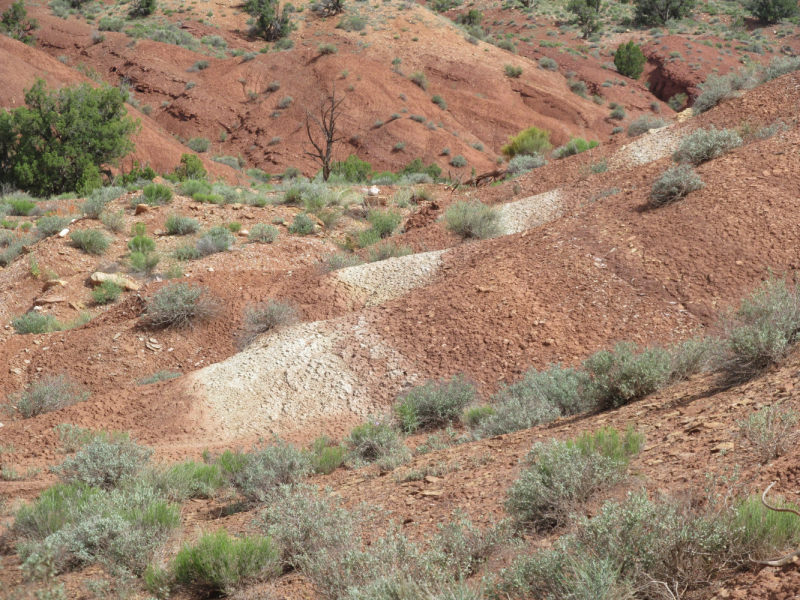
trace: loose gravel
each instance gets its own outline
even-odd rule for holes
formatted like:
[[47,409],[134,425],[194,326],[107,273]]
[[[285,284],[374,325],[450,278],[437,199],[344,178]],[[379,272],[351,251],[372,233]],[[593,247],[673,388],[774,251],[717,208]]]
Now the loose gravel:
[[609,169],[624,169],[638,166],[669,156],[677,149],[681,137],[670,125],[657,129],[653,129],[640,136],[628,145],[624,146],[609,159]]
[[500,206],[500,222],[504,234],[514,234],[539,226],[563,215],[563,208],[561,200],[561,191],[557,189]]

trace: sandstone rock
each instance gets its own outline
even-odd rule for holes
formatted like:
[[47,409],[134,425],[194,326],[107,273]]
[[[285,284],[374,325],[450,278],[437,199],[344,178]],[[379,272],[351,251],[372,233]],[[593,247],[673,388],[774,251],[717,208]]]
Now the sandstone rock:
[[146,204],[137,204],[135,211],[135,215],[137,215],[148,212],[152,209],[151,208],[150,206]]
[[50,297],[43,297],[39,298],[34,301],[34,305],[38,305],[39,306],[47,304],[53,304],[65,302],[68,300],[62,296],[52,296]]
[[368,191],[368,195],[372,197],[378,196],[380,193],[380,189],[376,186],[371,186]]
[[50,280],[46,282],[43,287],[43,293],[55,287],[66,287],[67,282],[59,279],[57,280]]
[[69,234],[70,230],[68,228],[64,228],[66,229],[62,229],[58,234],[59,239],[60,238],[64,238]]
[[711,449],[711,453],[721,452],[725,452],[733,450],[734,446],[734,442],[722,442]]
[[96,272],[91,275],[90,280],[92,284],[96,286],[106,281],[110,281],[128,291],[137,291],[141,289],[141,286],[135,282],[123,276],[115,274],[109,274],[100,272]]

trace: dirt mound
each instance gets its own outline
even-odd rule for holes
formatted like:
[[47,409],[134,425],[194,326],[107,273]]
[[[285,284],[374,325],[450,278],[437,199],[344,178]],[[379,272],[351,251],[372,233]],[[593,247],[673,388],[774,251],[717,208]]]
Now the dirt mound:
[[[67,85],[76,85],[86,82],[93,83],[90,79],[37,49],[23,44],[5,36],[0,36],[0,79],[4,83],[0,89],[0,108],[9,109],[24,105],[24,90],[31,87],[37,78],[42,78],[51,88],[57,88]],[[129,114],[133,117],[141,120],[142,129],[133,139],[135,146],[134,152],[123,160],[120,166],[125,171],[129,171],[134,161],[149,165],[161,173],[170,172],[180,164],[181,154],[194,154],[191,150],[180,144],[160,126],[131,106],[127,106]],[[228,167],[201,157],[205,168],[213,177],[225,179],[235,183],[237,179],[236,171]]]

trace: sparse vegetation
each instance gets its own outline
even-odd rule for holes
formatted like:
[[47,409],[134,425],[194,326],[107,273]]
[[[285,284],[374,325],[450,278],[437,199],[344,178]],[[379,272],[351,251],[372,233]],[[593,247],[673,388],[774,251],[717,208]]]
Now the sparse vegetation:
[[164,371],[159,371],[149,376],[137,380],[137,385],[147,385],[179,377],[181,376],[181,373],[167,370],[162,370]]
[[510,78],[517,78],[521,77],[523,70],[521,66],[517,66],[506,64],[504,68],[506,76]]
[[645,115],[643,115],[632,121],[628,128],[627,133],[629,137],[634,137],[643,134],[652,129],[657,129],[666,126],[668,123],[662,119]]
[[547,57],[541,57],[538,62],[540,68],[547,70],[554,71],[558,71],[558,63],[554,59]]
[[728,129],[717,130],[713,125],[709,129],[698,128],[682,139],[678,148],[672,158],[679,163],[688,163],[696,166],[720,156],[742,145],[742,139],[736,131]]
[[30,384],[22,391],[9,397],[11,404],[24,419],[59,410],[80,402],[84,401],[89,397],[89,393],[65,374],[59,375],[45,375],[38,380]]
[[550,136],[550,132],[545,130],[532,127],[522,131],[516,136],[509,138],[508,144],[504,145],[501,149],[502,153],[509,158],[513,158],[522,155],[527,156],[544,155],[552,149],[552,145],[549,140]]
[[260,335],[279,327],[284,327],[298,322],[299,318],[297,311],[290,303],[270,299],[266,302],[254,306],[246,307],[244,315],[244,327],[243,344],[247,345]]
[[375,462],[381,469],[390,471],[410,460],[410,452],[404,444],[397,430],[392,424],[390,419],[385,417],[369,417],[364,423],[352,429],[349,436],[343,441],[348,448],[347,460],[356,467]]
[[165,220],[165,228],[170,235],[186,235],[198,232],[200,228],[199,222],[195,219],[177,214],[172,214]]
[[152,183],[145,186],[142,190],[141,201],[146,204],[153,206],[162,205],[166,204],[172,201],[173,192],[170,188],[162,184],[156,184]]
[[101,255],[109,248],[110,240],[101,231],[92,229],[76,230],[69,235],[75,247],[79,248],[88,254]]
[[315,224],[311,217],[304,213],[300,213],[295,216],[293,221],[288,228],[288,232],[297,235],[308,235],[314,232]]
[[534,154],[532,155],[521,155],[515,156],[508,162],[507,170],[510,175],[519,175],[541,167],[547,164],[546,158],[539,154]]
[[416,71],[409,75],[409,80],[411,81],[424,90],[427,90],[428,86],[428,81],[425,73],[420,71]]
[[117,300],[123,291],[121,287],[112,281],[105,281],[92,290],[92,297],[96,304],[108,304]]
[[740,434],[753,445],[760,463],[765,464],[787,453],[797,443],[798,437],[797,425],[800,421],[800,417],[796,411],[790,408],[777,405],[771,405],[764,407],[753,413],[747,418],[739,422]]
[[592,140],[588,141],[582,138],[572,138],[567,144],[563,145],[553,151],[553,156],[557,158],[564,158],[585,152],[598,146],[599,142]]
[[272,243],[277,240],[280,231],[275,227],[269,224],[257,223],[250,230],[248,236],[249,241],[253,242]]
[[216,461],[233,488],[250,504],[262,504],[270,500],[282,485],[293,485],[298,483],[312,471],[312,460],[311,455],[277,439],[275,444],[270,446],[255,446],[247,453],[226,451]]

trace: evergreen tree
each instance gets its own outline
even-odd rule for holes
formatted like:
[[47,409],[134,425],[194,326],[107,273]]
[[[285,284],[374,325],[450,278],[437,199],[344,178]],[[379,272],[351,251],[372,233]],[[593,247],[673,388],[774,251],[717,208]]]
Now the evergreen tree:
[[248,0],[245,4],[245,10],[252,18],[252,32],[268,41],[273,41],[283,38],[289,34],[292,30],[289,14],[292,12],[291,5],[285,5],[282,9],[278,0]]
[[18,2],[12,3],[11,7],[0,15],[0,32],[12,38],[20,41],[28,45],[35,45],[37,39],[31,33],[40,27],[35,19],[28,19],[26,9],[23,0],[19,0]]
[[671,19],[680,19],[689,15],[695,6],[696,0],[634,0],[635,4],[635,15],[636,21],[644,25],[661,26]]
[[797,0],[749,0],[745,7],[753,16],[766,23],[774,23],[795,16],[798,12],[798,7]]
[[614,56],[614,63],[618,70],[621,74],[636,80],[642,75],[646,59],[640,47],[631,40],[626,44],[621,44],[617,49]]

